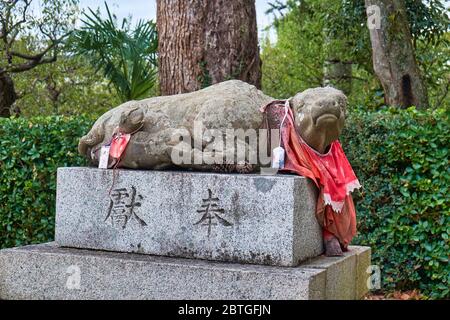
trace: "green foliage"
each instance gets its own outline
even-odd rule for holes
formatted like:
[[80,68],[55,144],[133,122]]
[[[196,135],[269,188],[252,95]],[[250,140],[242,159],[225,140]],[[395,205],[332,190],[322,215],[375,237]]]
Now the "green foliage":
[[103,76],[99,74],[87,63],[83,57],[77,57],[61,55],[57,61],[49,65],[38,66],[29,72],[16,74],[13,75],[16,91],[19,99],[15,102],[14,109],[20,110],[20,114],[27,117],[31,117],[41,115],[76,115],[82,113],[88,113],[94,116],[99,116],[108,110],[120,104],[120,100],[116,96],[108,81]]
[[[324,61],[334,59],[352,63],[352,90],[348,97],[351,105],[365,105],[366,109],[375,110],[384,106],[384,95],[383,90],[372,68],[372,54],[367,26],[364,0],[277,0],[272,3],[268,13],[280,12],[281,17],[275,20],[274,27],[277,37],[276,41],[265,40],[262,45],[263,74],[261,87],[271,96],[284,98],[310,87],[319,86],[324,83]],[[449,58],[450,48],[449,17],[442,0],[419,1],[413,0],[405,0],[416,57],[428,90],[430,104],[433,108],[450,107],[449,87],[450,79],[450,69]]]
[[411,34],[415,40],[420,39],[437,45],[441,37],[445,35],[449,28],[449,22],[448,11],[446,8],[445,1],[439,0],[424,0],[420,1],[414,0],[405,0],[406,11],[410,25]]
[[[108,81],[96,73],[83,57],[76,57],[67,53],[68,49],[66,43],[67,37],[75,27],[75,22],[78,18],[78,0],[32,1],[12,1],[0,0],[0,25],[6,26],[5,35],[0,42],[0,73],[7,72],[13,81],[17,99],[11,109],[13,114],[26,116],[66,114],[65,115],[87,112],[99,114],[117,105],[119,101],[110,93]],[[8,105],[0,106],[6,109],[10,107],[8,101]],[[35,13],[39,8],[39,14]]]
[[262,44],[262,86],[265,93],[274,97],[288,97],[293,95],[310,87],[321,86],[323,77],[323,65],[325,57],[323,50],[323,21],[315,19],[315,14],[310,8],[305,5],[297,10],[292,10],[279,20],[275,26],[277,34],[277,39],[276,43],[271,43],[268,38]]
[[450,96],[449,92],[450,86],[450,64],[449,60],[450,54],[450,32],[448,32],[435,44],[423,41],[418,41],[416,45],[416,55],[419,66],[422,72],[423,78],[427,86],[429,94],[430,105],[435,108],[445,107],[450,108]]
[[90,15],[84,14],[84,25],[74,33],[70,41],[75,52],[79,55],[86,57],[97,70],[102,70],[106,78],[110,80],[122,102],[138,99],[147,98],[155,88],[156,78],[156,66],[157,36],[155,24],[151,21],[139,21],[136,27],[132,30],[128,20],[124,18],[120,29],[117,25],[116,18],[109,10],[105,1],[108,18],[104,21],[99,14],[90,9]]
[[[56,60],[63,42],[74,28],[78,10],[78,0],[64,0],[18,1],[0,0],[0,40],[0,72],[15,73],[27,71],[41,64],[52,63]],[[23,50],[23,40],[32,40],[33,44]],[[36,9],[39,9],[39,14],[36,14]]]
[[212,84],[212,80],[206,65],[206,61],[202,61],[198,63],[201,70],[201,75],[198,76],[198,80],[201,84],[200,88],[202,89],[207,87],[211,85]]
[[382,89],[372,70],[371,63],[371,55],[368,30],[359,24],[359,14],[364,13],[364,6],[355,8],[346,7],[345,2],[320,0],[309,1],[288,1],[286,11],[281,19],[277,19],[274,25],[277,37],[276,42],[272,42],[266,39],[262,46],[262,87],[265,92],[274,97],[287,97],[311,87],[322,86],[324,82],[324,69],[325,61],[335,59],[352,63],[352,90],[348,100],[355,105],[363,104],[371,108],[375,108],[383,103]]
[[450,201],[449,195],[450,177],[448,140],[450,134],[449,112],[442,109],[431,112],[419,112],[411,108],[403,111],[393,110],[386,110],[378,112],[353,112],[348,119],[342,141],[346,153],[355,171],[363,185],[363,189],[355,198],[359,223],[359,236],[354,242],[371,246],[373,253],[373,263],[379,265],[382,271],[383,289],[409,289],[418,288],[431,298],[442,298],[450,296],[449,238],[450,234]]
[[88,131],[93,122],[90,118],[84,116],[70,117],[58,116],[54,117],[38,117],[29,119],[19,118],[6,119],[0,118],[0,179],[0,248],[19,246],[31,243],[40,243],[50,241],[54,234],[55,197],[56,191],[56,171],[58,167],[69,166],[85,165],[84,159],[78,155],[77,148],[78,138]]

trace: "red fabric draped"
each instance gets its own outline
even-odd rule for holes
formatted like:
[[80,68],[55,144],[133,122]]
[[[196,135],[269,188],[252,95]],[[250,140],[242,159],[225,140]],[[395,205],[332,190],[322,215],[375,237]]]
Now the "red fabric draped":
[[[292,172],[310,178],[320,190],[316,210],[316,216],[324,231],[332,234],[337,237],[342,246],[346,248],[356,234],[356,213],[351,194],[354,189],[360,187],[358,180],[349,163],[339,142],[335,141],[330,145],[329,150],[326,154],[320,154],[306,143],[297,132],[292,112],[289,107],[287,116],[281,130],[282,138],[282,145],[286,151],[285,160],[285,164],[282,170]],[[273,105],[271,106],[285,109],[284,105],[280,104]],[[261,109],[266,111],[266,108]]]

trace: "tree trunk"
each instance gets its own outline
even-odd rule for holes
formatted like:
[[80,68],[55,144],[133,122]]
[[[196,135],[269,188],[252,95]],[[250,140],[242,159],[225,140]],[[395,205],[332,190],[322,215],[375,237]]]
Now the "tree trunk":
[[426,88],[421,78],[420,72],[415,59],[411,33],[409,27],[409,23],[406,14],[405,4],[403,0],[365,0],[368,17],[368,23],[372,48],[373,62],[374,70],[383,87],[385,95],[385,104],[403,107],[407,107],[414,105],[419,108],[428,106],[428,98]]
[[253,0],[157,0],[157,19],[159,62],[159,76],[161,95],[168,95],[194,91],[215,83],[231,79],[240,79],[261,88],[261,63],[259,54],[255,4]]
[[[346,59],[346,56],[351,49],[347,43],[345,36],[331,31],[332,26],[328,26],[326,21],[326,25],[323,31],[324,37],[324,45],[323,47],[326,54],[323,66],[323,86],[331,86],[344,92],[347,96],[350,95],[352,87],[352,63]],[[334,11],[339,12],[337,8],[330,10],[334,15]]]
[[11,114],[10,109],[16,99],[16,95],[14,87],[14,84],[12,80],[9,75],[5,74],[0,74],[0,117],[10,117]]
[[330,58],[325,60],[324,67],[324,78],[323,83],[325,86],[329,85],[335,88],[343,91],[347,96],[350,95],[352,87],[352,64],[349,62],[343,61],[337,58]]
[[327,53],[323,67],[323,85],[327,86],[328,85],[343,91],[347,96],[350,95],[352,87],[352,63],[345,61],[345,54],[347,50],[350,50],[346,44],[345,39],[332,37],[328,29],[324,29],[324,47]]

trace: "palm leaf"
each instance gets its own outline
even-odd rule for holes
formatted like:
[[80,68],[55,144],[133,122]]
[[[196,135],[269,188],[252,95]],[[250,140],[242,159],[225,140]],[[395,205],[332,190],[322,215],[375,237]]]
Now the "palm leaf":
[[104,75],[111,83],[122,101],[146,98],[156,83],[157,49],[157,34],[155,24],[151,21],[138,21],[135,28],[131,31],[129,22],[124,18],[120,29],[117,25],[116,19],[105,2],[107,18],[103,19],[89,7],[90,14],[84,14],[83,24],[81,28],[75,31],[71,40],[74,52],[87,58],[94,68],[98,71],[102,71]]

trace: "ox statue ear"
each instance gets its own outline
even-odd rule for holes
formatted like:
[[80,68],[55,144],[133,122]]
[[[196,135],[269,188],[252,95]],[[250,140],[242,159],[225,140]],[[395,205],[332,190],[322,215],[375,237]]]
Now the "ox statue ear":
[[294,98],[292,97],[291,97],[287,99],[287,102],[290,108],[293,109],[294,108],[292,99]]
[[124,133],[130,133],[140,129],[143,125],[144,115],[142,108],[138,107],[134,107],[127,110],[126,110],[121,114],[119,122],[119,126],[120,130]]

